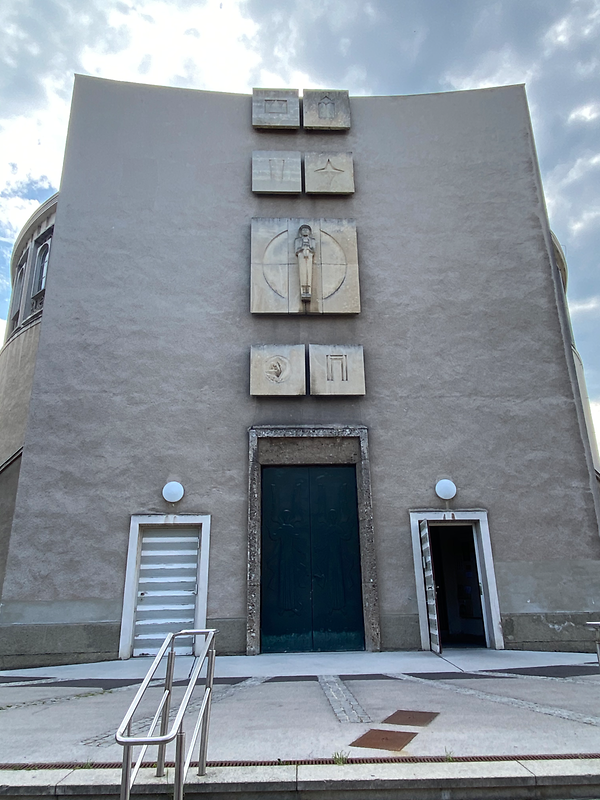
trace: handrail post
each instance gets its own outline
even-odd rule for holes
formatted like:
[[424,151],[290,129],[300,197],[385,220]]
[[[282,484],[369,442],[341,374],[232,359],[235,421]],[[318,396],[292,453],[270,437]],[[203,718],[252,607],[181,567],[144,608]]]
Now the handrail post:
[[[174,800],[183,800],[185,779],[200,733],[199,764],[199,775],[205,775],[208,743],[208,733],[216,657],[215,630],[185,630],[174,633],[168,633],[115,734],[117,742],[124,747],[120,800],[130,800],[131,790],[143,763],[144,756],[149,746],[158,745],[156,768],[156,777],[163,777],[165,773],[166,748],[171,741],[176,740],[176,758],[174,782]],[[176,654],[175,645],[176,636],[195,636],[204,635],[204,642],[188,676],[186,689],[172,722],[170,722]],[[131,736],[132,721],[165,655],[167,655],[163,692],[147,733],[142,736]],[[189,747],[189,753],[185,751],[186,735],[183,728],[184,718],[194,691],[204,667],[206,662],[206,679],[203,697]],[[134,747],[143,746],[134,764]],[[160,735],[155,734],[156,727],[160,724]]]
[[[122,772],[120,796],[120,800],[129,800],[130,790],[132,763],[132,745],[124,745]],[[131,732],[131,723],[129,723],[126,730],[128,737]]]
[[183,800],[184,782],[185,741],[185,733],[181,727],[177,733],[176,738],[175,774],[174,777],[174,800]]
[[214,678],[215,662],[216,651],[215,644],[215,639],[213,638],[209,652],[208,657],[205,691],[209,693],[202,724],[198,761],[198,775],[202,776],[206,775],[207,750],[208,746],[208,734],[210,719],[212,696],[212,690]]
[[[175,653],[173,645],[175,640],[173,640],[168,654],[165,675],[164,690],[169,693],[162,712],[160,731],[161,736],[166,735],[168,729],[172,692],[175,657]],[[158,746],[156,777],[163,777],[165,773],[166,743]]]

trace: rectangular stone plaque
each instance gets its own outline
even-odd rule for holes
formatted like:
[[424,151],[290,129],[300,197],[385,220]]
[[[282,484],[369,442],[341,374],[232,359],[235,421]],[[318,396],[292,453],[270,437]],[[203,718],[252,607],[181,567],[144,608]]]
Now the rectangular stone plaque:
[[256,193],[285,194],[302,192],[301,169],[301,153],[294,151],[254,151],[252,155],[252,191]]
[[311,345],[309,347],[310,391],[310,395],[366,395],[363,347],[358,345]]
[[341,131],[350,129],[351,125],[349,93],[344,90],[303,90],[303,124],[306,129]]
[[254,88],[252,102],[252,126],[260,128],[296,129],[300,127],[299,95],[298,90],[288,89],[268,89]]
[[337,153],[315,153],[311,152],[304,155],[305,189],[307,194],[350,194],[355,192],[353,165],[353,157],[351,152]]
[[254,396],[298,396],[306,394],[305,345],[253,345],[251,349],[250,378],[250,394]]
[[251,312],[270,314],[356,314],[360,312],[360,299],[356,223],[351,219],[327,219],[253,218],[251,232]]

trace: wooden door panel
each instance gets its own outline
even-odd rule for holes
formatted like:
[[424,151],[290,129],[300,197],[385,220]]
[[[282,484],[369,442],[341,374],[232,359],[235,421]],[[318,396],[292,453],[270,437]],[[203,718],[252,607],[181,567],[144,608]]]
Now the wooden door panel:
[[262,541],[261,652],[364,650],[364,633],[355,467],[337,466],[262,467]]
[[329,467],[312,467],[310,473],[310,498],[312,575],[313,643],[314,649],[320,651],[355,650],[364,649],[364,631],[363,618],[355,468],[351,466]]
[[262,532],[262,559],[261,630],[262,652],[281,652],[312,650],[311,567],[309,503],[309,476],[307,467],[264,467],[263,472]]

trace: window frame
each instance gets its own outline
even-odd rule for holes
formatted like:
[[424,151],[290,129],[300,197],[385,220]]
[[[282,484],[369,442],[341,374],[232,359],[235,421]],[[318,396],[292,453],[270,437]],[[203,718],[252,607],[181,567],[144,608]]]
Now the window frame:
[[18,263],[15,280],[13,287],[9,313],[8,336],[14,333],[22,322],[21,308],[23,303],[23,299],[28,260],[29,256],[29,248],[27,248]]
[[[29,295],[30,311],[28,317],[42,311],[48,272],[54,226],[52,225],[47,228],[41,235],[37,237],[34,243],[35,253],[31,273]],[[40,262],[40,255],[46,246],[47,252],[45,259]],[[43,279],[42,286],[39,285]]]

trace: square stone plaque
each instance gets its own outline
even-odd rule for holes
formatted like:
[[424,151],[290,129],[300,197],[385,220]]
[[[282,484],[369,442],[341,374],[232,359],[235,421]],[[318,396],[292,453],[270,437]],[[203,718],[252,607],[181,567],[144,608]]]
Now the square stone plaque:
[[252,102],[252,126],[261,128],[295,129],[300,127],[299,95],[298,90],[286,89],[268,89],[254,88]]
[[327,219],[253,218],[251,232],[251,312],[273,314],[356,314],[360,312],[360,299],[356,225],[353,219]]
[[311,152],[304,155],[305,191],[309,194],[350,194],[355,192],[353,165],[353,157],[351,152],[337,153],[315,153]]
[[250,394],[254,396],[297,396],[306,394],[305,345],[256,345],[251,347],[250,380]]
[[303,90],[303,124],[305,129],[341,131],[347,130],[351,128],[350,105],[348,90]]
[[359,345],[311,345],[309,347],[310,395],[366,395],[363,348]]
[[252,191],[256,193],[283,194],[297,194],[302,191],[301,172],[301,153],[294,151],[254,151],[252,155]]

